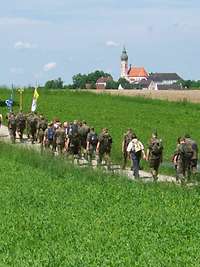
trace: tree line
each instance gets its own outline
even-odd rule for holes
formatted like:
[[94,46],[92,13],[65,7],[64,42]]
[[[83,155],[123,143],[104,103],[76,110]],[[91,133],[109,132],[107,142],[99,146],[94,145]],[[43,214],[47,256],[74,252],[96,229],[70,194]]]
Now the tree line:
[[120,78],[119,80],[115,81],[110,73],[106,73],[106,72],[99,70],[94,71],[88,74],[83,74],[79,73],[73,76],[72,79],[72,84],[64,85],[64,83],[61,78],[60,78],[53,80],[47,81],[44,86],[45,89],[95,89],[97,80],[102,77],[110,77],[111,79],[107,82],[106,89],[118,89],[120,83],[122,87],[128,89],[140,89],[137,85],[129,83],[126,79]]
[[[120,84],[123,88],[130,89],[142,89],[140,85],[136,84],[132,84],[127,81],[126,79],[122,78],[118,79],[117,81],[113,79],[112,75],[103,71],[99,70],[94,71],[88,74],[83,74],[79,73],[73,76],[72,79],[72,84],[70,84],[64,85],[64,81],[60,78],[53,80],[47,81],[44,86],[45,89],[95,89],[97,80],[102,77],[109,77],[112,78],[108,80],[106,85],[106,89],[118,89]],[[192,89],[200,89],[200,80],[194,81],[196,80],[182,80],[177,83],[181,84],[183,88]]]

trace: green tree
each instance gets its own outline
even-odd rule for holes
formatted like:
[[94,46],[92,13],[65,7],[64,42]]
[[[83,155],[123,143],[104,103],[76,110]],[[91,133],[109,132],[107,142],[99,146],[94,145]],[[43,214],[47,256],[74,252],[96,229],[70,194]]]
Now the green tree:
[[83,74],[85,75],[83,75],[79,73],[79,74],[73,76],[72,81],[73,79],[73,83],[74,89],[85,89],[85,86],[87,82],[87,75]]
[[63,89],[63,82],[61,78],[57,78],[59,79],[51,80],[50,80],[46,82],[44,87],[46,88],[44,89]]
[[119,85],[119,83],[113,80],[109,80],[111,81],[108,81],[106,85],[106,89],[118,89]]
[[80,73],[76,75],[74,75],[72,79],[73,81],[73,85],[74,89],[84,89],[86,88],[86,84],[91,84],[91,88],[95,88],[95,85],[98,79],[102,77],[113,77],[108,73],[106,73],[102,71],[97,70],[94,72],[92,72],[86,75],[87,74],[82,74]]
[[120,83],[121,85],[124,89],[131,89],[132,86],[131,85],[129,82],[130,81],[125,80],[127,79],[121,78],[118,80],[119,85]]

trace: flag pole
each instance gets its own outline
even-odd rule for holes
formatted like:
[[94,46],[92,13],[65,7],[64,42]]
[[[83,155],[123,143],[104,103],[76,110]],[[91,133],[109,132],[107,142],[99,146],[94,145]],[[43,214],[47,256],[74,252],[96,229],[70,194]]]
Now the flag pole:
[[18,89],[18,91],[20,95],[20,111],[24,110],[23,109],[23,94],[24,90],[25,89],[22,88]]
[[[11,89],[11,98],[10,98],[13,102],[14,95],[13,97],[14,90],[14,86],[12,82]],[[10,109],[10,112],[14,111],[13,110],[13,104]]]

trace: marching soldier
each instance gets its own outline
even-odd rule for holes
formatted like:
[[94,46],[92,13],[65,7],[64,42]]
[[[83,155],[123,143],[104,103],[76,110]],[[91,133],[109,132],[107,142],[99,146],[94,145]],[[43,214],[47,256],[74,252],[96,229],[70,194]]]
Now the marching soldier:
[[107,128],[103,128],[101,133],[100,134],[98,138],[98,141],[96,151],[98,155],[98,165],[101,165],[103,158],[105,161],[106,166],[107,164],[108,169],[110,169],[111,161],[110,157],[112,146],[112,138],[110,134],[109,133]]

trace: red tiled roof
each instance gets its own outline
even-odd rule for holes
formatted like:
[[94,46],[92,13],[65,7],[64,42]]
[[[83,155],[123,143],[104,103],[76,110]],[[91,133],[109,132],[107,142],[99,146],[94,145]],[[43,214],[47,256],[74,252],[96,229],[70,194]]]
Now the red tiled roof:
[[146,71],[143,67],[131,67],[128,72],[128,77],[146,77],[146,78],[148,77],[148,73]]

